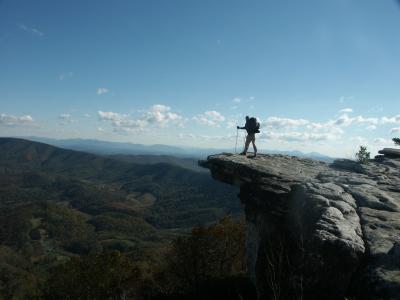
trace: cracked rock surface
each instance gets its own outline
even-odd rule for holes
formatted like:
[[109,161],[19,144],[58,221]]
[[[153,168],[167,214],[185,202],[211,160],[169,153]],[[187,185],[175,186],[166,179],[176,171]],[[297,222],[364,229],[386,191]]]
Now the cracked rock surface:
[[278,294],[284,299],[342,299],[348,296],[358,299],[400,299],[400,158],[379,156],[364,166],[349,160],[336,160],[332,165],[312,160],[280,155],[259,155],[255,158],[248,158],[238,155],[226,153],[210,156],[199,164],[210,169],[213,177],[221,181],[242,187],[239,196],[245,207],[247,226],[247,251],[249,272],[257,287],[260,299],[268,299]]

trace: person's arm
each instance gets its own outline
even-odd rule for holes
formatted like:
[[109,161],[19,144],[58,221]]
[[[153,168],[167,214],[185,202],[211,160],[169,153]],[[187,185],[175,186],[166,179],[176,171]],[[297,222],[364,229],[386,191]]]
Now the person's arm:
[[243,127],[237,126],[237,129],[245,129],[247,128]]

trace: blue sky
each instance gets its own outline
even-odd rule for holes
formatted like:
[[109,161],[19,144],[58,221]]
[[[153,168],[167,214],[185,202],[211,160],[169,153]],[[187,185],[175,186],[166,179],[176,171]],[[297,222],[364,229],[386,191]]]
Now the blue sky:
[[262,124],[262,131],[257,140],[260,148],[269,149],[315,151],[336,156],[352,157],[362,143],[374,152],[379,148],[392,145],[391,138],[400,135],[400,6],[394,0],[338,0],[214,1],[161,0],[125,1],[38,1],[0,0],[0,136],[36,135],[57,138],[91,138],[149,144],[159,143],[201,147],[234,147],[237,124],[241,124],[245,115],[257,116]]

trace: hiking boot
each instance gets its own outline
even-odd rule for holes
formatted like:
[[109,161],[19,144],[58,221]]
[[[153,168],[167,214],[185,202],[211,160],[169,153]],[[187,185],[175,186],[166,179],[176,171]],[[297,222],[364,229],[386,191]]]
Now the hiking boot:
[[240,155],[246,155],[246,152],[241,152]]

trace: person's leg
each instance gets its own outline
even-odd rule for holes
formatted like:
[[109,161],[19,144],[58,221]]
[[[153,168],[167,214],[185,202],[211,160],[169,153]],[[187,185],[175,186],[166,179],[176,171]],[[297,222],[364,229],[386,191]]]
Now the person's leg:
[[252,143],[254,151],[254,154],[256,157],[257,153],[257,148],[255,144],[255,139],[253,139]]
[[253,146],[254,152],[255,157],[257,153],[257,148],[255,144],[255,134],[252,134],[251,141]]
[[245,155],[247,152],[249,146],[252,139],[251,140],[251,135],[249,134],[246,136],[245,147],[242,153],[241,154]]

